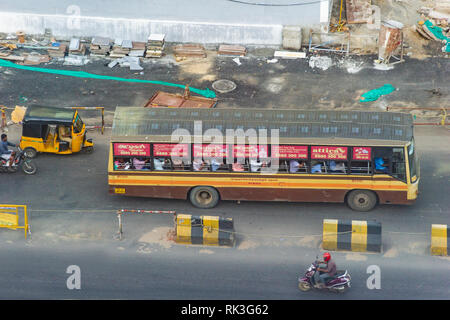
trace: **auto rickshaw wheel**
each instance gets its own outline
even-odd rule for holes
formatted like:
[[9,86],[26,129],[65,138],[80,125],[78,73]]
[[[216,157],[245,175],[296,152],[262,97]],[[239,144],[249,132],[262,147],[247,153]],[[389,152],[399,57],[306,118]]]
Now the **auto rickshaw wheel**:
[[30,147],[28,147],[24,149],[24,155],[28,158],[35,158],[37,156],[37,152],[34,148]]
[[83,148],[83,151],[87,154],[89,154],[93,152],[93,148],[94,147],[91,146]]

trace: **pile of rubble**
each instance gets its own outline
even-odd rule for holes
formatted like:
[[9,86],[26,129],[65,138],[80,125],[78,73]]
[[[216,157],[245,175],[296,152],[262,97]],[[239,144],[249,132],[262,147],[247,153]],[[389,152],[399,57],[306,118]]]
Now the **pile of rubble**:
[[422,20],[417,23],[414,27],[416,31],[424,38],[428,40],[438,41],[443,44],[442,51],[445,52],[450,53],[450,27],[449,29],[450,21],[450,1],[446,0],[436,0],[436,4],[434,8],[422,7],[418,11],[422,16]]

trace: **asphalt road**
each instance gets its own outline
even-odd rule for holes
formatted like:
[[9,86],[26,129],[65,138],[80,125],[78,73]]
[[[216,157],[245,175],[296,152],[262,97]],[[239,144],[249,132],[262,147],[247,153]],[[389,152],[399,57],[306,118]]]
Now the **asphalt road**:
[[[117,299],[380,299],[450,299],[450,259],[429,256],[430,223],[448,223],[450,217],[449,182],[450,174],[449,149],[441,147],[450,142],[448,129],[419,127],[416,131],[417,148],[421,161],[422,174],[419,199],[414,206],[384,206],[364,214],[353,212],[344,205],[328,204],[225,202],[207,212],[191,207],[186,201],[119,197],[108,194],[106,176],[107,134],[90,133],[97,145],[92,155],[81,154],[68,156],[41,155],[35,160],[39,170],[34,177],[19,173],[1,176],[7,182],[0,186],[0,202],[27,204],[30,210],[33,236],[30,241],[25,242],[21,231],[4,230],[0,232],[0,298],[35,299]],[[323,218],[374,219],[383,223],[383,253],[371,254],[338,252],[333,254],[339,267],[348,269],[352,276],[352,288],[347,294],[339,295],[323,292],[298,292],[296,278],[320,252],[321,226]],[[164,210],[175,210],[180,213],[219,215],[233,218],[239,235],[236,248],[224,248],[176,245],[166,240],[165,234],[172,225],[172,217],[164,216],[124,216],[124,241],[113,240],[117,227],[115,210],[120,208]],[[67,290],[65,269],[70,265],[77,265],[81,268],[82,286],[81,290]],[[378,265],[381,270],[381,290],[369,290],[366,285],[368,265]],[[18,128],[10,127],[10,140],[15,141]]]
[[[0,230],[0,298],[67,298],[286,299],[328,298],[333,299],[450,299],[448,280],[450,265],[448,258],[429,257],[431,223],[449,224],[450,220],[450,134],[446,127],[417,127],[415,134],[422,174],[419,199],[413,206],[381,206],[366,214],[352,212],[343,204],[236,202],[223,202],[208,212],[193,208],[187,201],[121,197],[108,194],[106,173],[109,129],[103,136],[95,132],[88,133],[96,143],[94,153],[65,156],[42,155],[37,158],[38,173],[32,177],[21,173],[1,175],[0,203],[28,204],[30,211],[33,239],[24,242],[22,231]],[[216,58],[208,54],[207,60],[177,64],[168,57],[144,64],[144,75],[134,74],[125,68],[110,69],[104,66],[105,61],[95,61],[83,67],[63,67],[57,62],[44,67],[79,70],[101,74],[185,83],[201,88],[210,87],[212,79],[231,79],[237,83],[237,89],[229,94],[220,94],[218,107],[258,107],[317,108],[343,110],[358,108],[379,110],[379,101],[369,104],[358,103],[361,93],[389,82],[400,89],[380,100],[394,106],[425,106],[438,107],[447,104],[450,89],[441,85],[449,82],[446,59],[410,60],[387,73],[369,68],[350,75],[345,68],[335,66],[324,72],[309,68],[307,61],[281,61],[276,64],[267,64],[264,59],[271,53],[252,52],[239,66],[229,58]],[[3,104],[8,106],[32,104],[59,105],[106,106],[108,123],[116,105],[142,105],[157,90],[173,90],[166,87],[137,85],[45,75],[20,70],[0,68],[0,94]],[[340,296],[319,292],[300,293],[296,287],[297,278],[320,251],[323,218],[377,220],[383,224],[383,252],[379,254],[334,253],[338,265],[349,269],[354,285],[347,294]],[[233,217],[238,234],[237,248],[193,247],[176,245],[166,240],[166,233],[173,226],[172,217],[162,215],[150,216],[124,216],[124,241],[113,240],[117,229],[116,210],[121,208],[159,210],[175,210],[179,213]],[[65,288],[66,268],[74,263],[82,269],[82,289],[78,291]],[[366,289],[367,265],[379,265],[382,273],[381,291]],[[16,143],[20,135],[19,127],[11,126],[8,137]],[[433,95],[426,90],[441,86],[441,95]],[[367,67],[371,64],[370,57],[352,58],[362,59]],[[85,118],[90,125],[99,118]]]

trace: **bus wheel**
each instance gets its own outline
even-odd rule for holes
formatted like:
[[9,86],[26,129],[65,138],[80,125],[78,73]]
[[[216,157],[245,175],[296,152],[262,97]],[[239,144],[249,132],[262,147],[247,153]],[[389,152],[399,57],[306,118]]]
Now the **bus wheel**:
[[219,200],[219,194],[217,190],[211,187],[204,186],[201,187],[196,187],[191,190],[190,195],[190,202],[196,207],[206,209],[212,208],[216,206]]
[[347,203],[350,208],[356,211],[366,212],[371,210],[376,206],[377,202],[377,198],[374,192],[366,190],[354,190],[349,193],[349,194],[347,198]]
[[24,149],[24,155],[28,158],[35,158],[37,156],[37,152],[34,148],[30,147],[28,147]]

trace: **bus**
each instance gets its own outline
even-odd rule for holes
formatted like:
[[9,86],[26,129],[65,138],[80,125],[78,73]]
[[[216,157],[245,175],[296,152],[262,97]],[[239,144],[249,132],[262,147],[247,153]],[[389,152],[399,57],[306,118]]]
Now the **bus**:
[[119,195],[189,200],[195,206],[201,208],[213,208],[221,200],[250,201],[276,201],[345,203],[352,209],[358,211],[369,211],[379,204],[411,204],[417,199],[420,176],[413,135],[413,120],[411,114],[388,112],[262,109],[219,109],[116,107],[111,135],[108,170],[109,193]]

